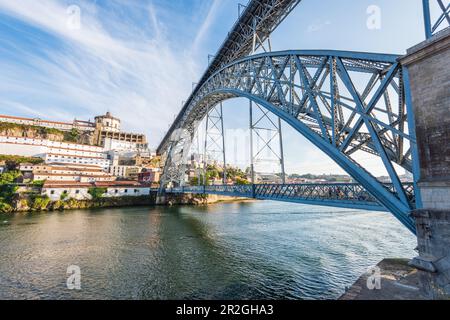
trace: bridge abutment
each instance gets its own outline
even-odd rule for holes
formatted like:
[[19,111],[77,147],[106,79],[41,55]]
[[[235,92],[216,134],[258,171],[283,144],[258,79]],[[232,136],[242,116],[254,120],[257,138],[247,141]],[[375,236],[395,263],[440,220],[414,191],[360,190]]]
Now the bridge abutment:
[[416,221],[417,231],[419,256],[413,259],[411,264],[421,270],[421,282],[429,297],[435,299],[450,298],[450,73],[449,69],[450,55],[450,28],[407,51],[409,53],[401,59],[402,65],[407,67],[410,80],[411,96],[415,119],[420,168],[419,188],[421,193],[422,209],[417,210],[412,214]]

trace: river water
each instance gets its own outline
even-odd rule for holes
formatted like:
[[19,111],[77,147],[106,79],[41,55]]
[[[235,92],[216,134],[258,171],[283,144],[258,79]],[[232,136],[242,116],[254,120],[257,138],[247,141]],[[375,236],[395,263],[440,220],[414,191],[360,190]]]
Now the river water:
[[[309,206],[277,202],[236,202],[218,204],[205,207],[146,207],[74,211],[12,216],[0,215],[0,299],[335,299],[365,271],[385,257],[413,258],[416,241],[411,233],[387,213],[383,213]],[[68,290],[66,284],[68,266],[79,266],[81,273],[81,290]]]

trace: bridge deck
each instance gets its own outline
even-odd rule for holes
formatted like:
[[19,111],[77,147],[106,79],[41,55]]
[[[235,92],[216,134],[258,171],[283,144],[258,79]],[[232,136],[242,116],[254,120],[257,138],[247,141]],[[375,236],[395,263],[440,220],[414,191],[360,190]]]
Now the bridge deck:
[[[305,204],[349,208],[378,211],[387,211],[378,201],[359,184],[347,183],[335,183],[331,184],[269,184],[247,185],[232,185],[200,186],[182,187],[166,189],[166,193],[173,193],[178,194],[182,193],[201,194],[215,194],[236,197],[255,198],[253,199],[291,202]],[[386,184],[386,188],[391,188],[390,184]],[[413,197],[413,193],[409,196]]]

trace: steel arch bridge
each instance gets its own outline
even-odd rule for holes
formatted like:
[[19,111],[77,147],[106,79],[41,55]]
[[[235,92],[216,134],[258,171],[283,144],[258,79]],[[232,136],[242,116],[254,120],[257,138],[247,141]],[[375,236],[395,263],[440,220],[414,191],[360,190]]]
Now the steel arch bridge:
[[[166,151],[166,162],[160,192],[209,193],[248,196],[263,199],[335,205],[373,209],[387,209],[411,231],[415,233],[415,224],[409,212],[421,206],[419,190],[415,184],[419,175],[419,168],[413,111],[411,103],[408,71],[401,63],[400,56],[395,55],[323,50],[295,50],[279,52],[268,52],[246,57],[249,37],[242,37],[233,42],[235,50],[232,56],[223,55],[224,45],[220,50],[215,63],[208,70],[194,91],[159,148],[159,152]],[[209,111],[222,102],[235,97],[247,98],[283,120],[332,159],[352,177],[358,185],[338,186],[352,192],[330,199],[337,186],[253,185],[249,187],[236,186],[208,187],[183,187],[186,160],[199,122],[208,115]],[[379,158],[389,176],[390,184],[382,183],[364,168],[364,163],[357,159],[360,153],[368,153]],[[281,12],[289,12],[301,1],[277,0],[251,1],[246,12],[256,5],[278,4]],[[414,175],[414,184],[402,183],[398,173],[400,167]],[[371,197],[355,197],[355,188],[367,192]],[[270,20],[274,27],[286,16],[279,14],[277,19]],[[424,13],[429,14],[428,0],[424,0]],[[428,38],[430,21],[426,16],[425,21]],[[439,21],[448,18],[448,6]],[[265,14],[272,17],[274,13],[266,9]],[[179,188],[165,189],[171,183]],[[241,27],[245,17],[236,24]],[[244,50],[238,50],[240,40]],[[317,188],[327,190],[323,192],[317,192]],[[253,33],[259,32],[256,24]]]
[[[397,173],[395,165],[412,172],[416,166],[412,155],[416,153],[416,143],[412,116],[407,98],[409,92],[408,73],[398,62],[399,56],[362,53],[331,51],[287,51],[285,52],[265,53],[240,59],[224,67],[209,78],[203,85],[188,107],[182,126],[189,133],[175,143],[184,153],[190,149],[189,138],[193,136],[197,126],[210,109],[222,101],[236,97],[245,97],[257,103],[282,119],[330,157],[366,189],[385,207],[410,229],[414,229],[413,222],[408,213],[416,206],[416,198],[408,194]],[[364,169],[363,165],[350,156],[358,151],[366,152],[380,157],[392,181],[392,188],[388,188]],[[182,168],[174,168],[178,173]]]

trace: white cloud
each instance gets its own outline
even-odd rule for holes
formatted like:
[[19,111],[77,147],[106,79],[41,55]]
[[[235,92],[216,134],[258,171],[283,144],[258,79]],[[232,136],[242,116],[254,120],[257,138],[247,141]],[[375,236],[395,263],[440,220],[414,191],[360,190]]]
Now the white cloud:
[[[196,64],[191,47],[181,51],[164,33],[164,26],[158,19],[157,9],[151,5],[147,6],[149,23],[154,30],[150,38],[146,32],[137,33],[134,27],[108,16],[102,15],[100,20],[92,8],[82,6],[81,17],[82,28],[78,31],[67,28],[67,7],[54,0],[26,0],[18,1],[0,0],[0,11],[14,17],[51,34],[63,43],[63,47],[56,50],[44,42],[40,48],[45,56],[23,51],[19,63],[12,64],[6,61],[0,61],[2,72],[0,76],[0,106],[14,103],[15,97],[6,93],[16,92],[34,99],[35,106],[29,104],[28,108],[40,110],[34,114],[44,117],[56,116],[89,117],[109,111],[123,119],[126,129],[146,132],[153,147],[159,142],[168,125],[179,110],[181,101],[186,99],[191,87],[190,83],[199,77],[199,70]],[[198,32],[194,46],[198,46],[214,18],[214,8],[218,6],[215,0],[205,22]],[[108,26],[120,31],[120,38],[108,32],[102,23],[106,18]],[[25,108],[20,108],[23,113],[30,111]],[[23,37],[33,37],[30,33]]]

